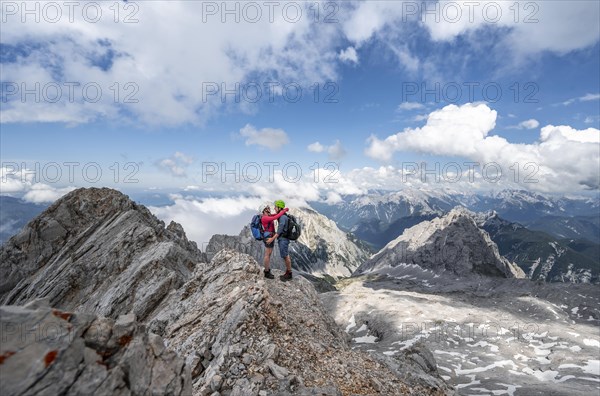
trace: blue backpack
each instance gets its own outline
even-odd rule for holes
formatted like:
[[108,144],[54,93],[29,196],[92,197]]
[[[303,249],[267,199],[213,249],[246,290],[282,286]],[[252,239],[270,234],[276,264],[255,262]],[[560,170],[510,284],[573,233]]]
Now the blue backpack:
[[263,237],[264,231],[263,226],[261,220],[261,215],[257,214],[255,215],[254,215],[250,224],[251,232],[253,236],[256,240],[263,240],[264,236]]

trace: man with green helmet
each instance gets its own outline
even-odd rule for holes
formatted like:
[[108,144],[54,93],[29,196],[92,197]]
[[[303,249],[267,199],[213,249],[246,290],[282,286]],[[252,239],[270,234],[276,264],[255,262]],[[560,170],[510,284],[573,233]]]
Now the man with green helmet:
[[[286,270],[285,274],[280,276],[280,280],[284,281],[288,281],[292,280],[292,275],[291,260],[289,254],[289,244],[290,240],[283,236],[287,228],[288,224],[288,216],[285,214],[279,218],[279,225],[275,234],[269,238],[266,242],[268,244],[272,243],[276,239],[278,239],[278,244],[281,258],[285,260]],[[285,204],[283,200],[278,200],[274,202],[274,204],[276,213],[278,213],[285,208]]]

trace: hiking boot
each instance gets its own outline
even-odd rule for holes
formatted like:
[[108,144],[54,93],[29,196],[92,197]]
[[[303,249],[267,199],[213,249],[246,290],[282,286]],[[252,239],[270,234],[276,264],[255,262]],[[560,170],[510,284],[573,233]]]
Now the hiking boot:
[[285,282],[286,281],[291,281],[292,279],[292,273],[290,272],[286,272],[285,274],[280,276],[280,280]]
[[263,270],[264,274],[264,277],[269,279],[273,279],[275,278],[273,274],[272,275],[271,270],[267,271]]

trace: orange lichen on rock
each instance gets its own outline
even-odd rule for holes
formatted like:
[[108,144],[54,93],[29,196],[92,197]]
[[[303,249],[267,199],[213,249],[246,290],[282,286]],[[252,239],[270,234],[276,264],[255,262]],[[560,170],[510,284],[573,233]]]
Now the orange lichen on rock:
[[48,367],[56,358],[58,354],[58,350],[52,350],[45,355],[44,359],[45,367]]
[[125,335],[119,338],[119,345],[124,346],[128,345],[131,341],[132,340],[132,336],[130,335]]
[[4,361],[16,353],[17,352],[10,351],[6,351],[6,352],[0,355],[0,365],[4,363]]
[[58,317],[66,321],[69,321],[70,317],[71,319],[72,314],[67,312],[63,312],[55,309],[53,310],[52,311],[53,315]]

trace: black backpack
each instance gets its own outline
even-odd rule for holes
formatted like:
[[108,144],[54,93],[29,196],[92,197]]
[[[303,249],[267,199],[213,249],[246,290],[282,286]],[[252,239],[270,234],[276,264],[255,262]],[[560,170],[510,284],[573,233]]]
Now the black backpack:
[[288,219],[287,228],[283,236],[284,237],[290,240],[296,240],[300,237],[301,233],[301,227],[300,223],[297,222],[296,218],[292,215],[287,214]]

